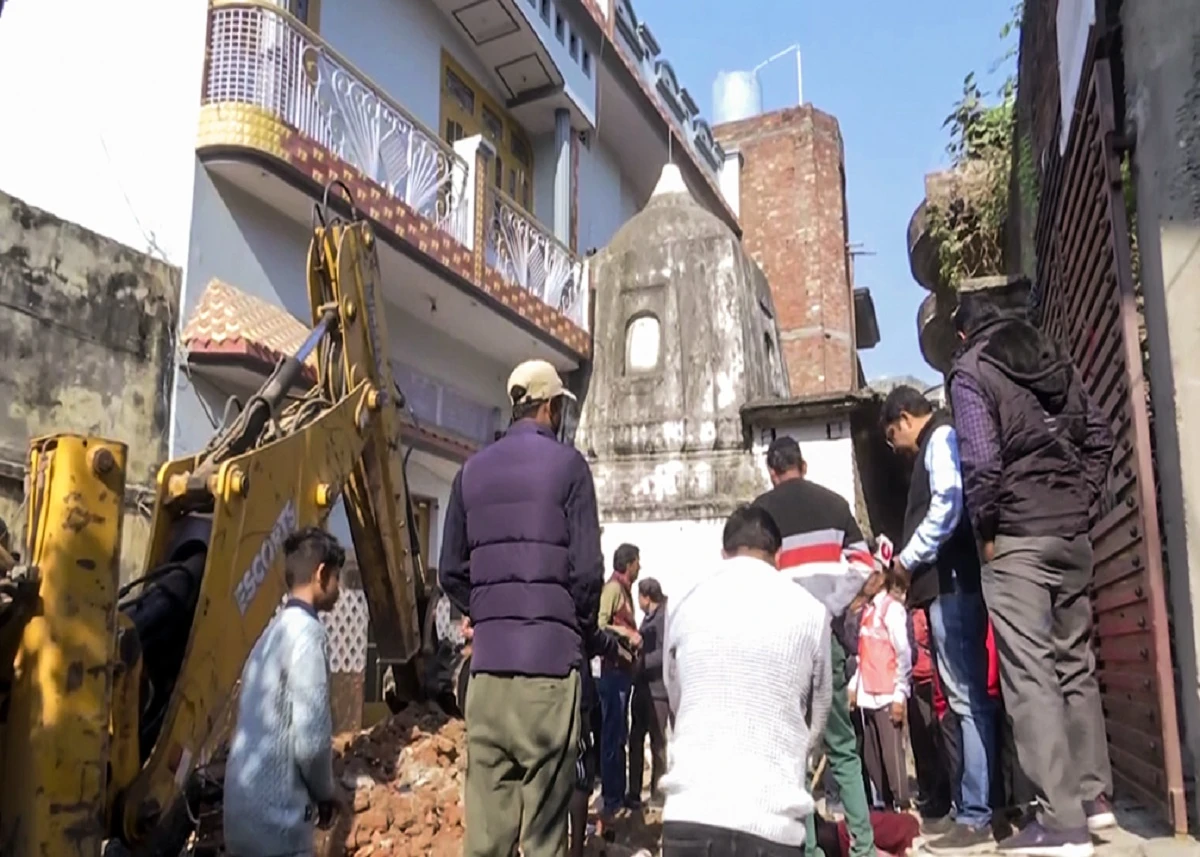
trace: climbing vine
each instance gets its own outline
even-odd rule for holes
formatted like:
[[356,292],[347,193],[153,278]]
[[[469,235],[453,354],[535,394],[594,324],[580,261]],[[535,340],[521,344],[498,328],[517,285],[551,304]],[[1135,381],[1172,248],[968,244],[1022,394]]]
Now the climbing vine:
[[[964,78],[962,94],[943,124],[951,137],[946,149],[951,161],[944,188],[926,203],[927,229],[938,251],[940,280],[954,288],[964,279],[1000,273],[1004,266],[1005,227],[1008,219],[1015,130],[1016,81],[1011,75],[989,103],[973,72]],[[1035,167],[1030,144],[1025,139],[1018,146],[1016,164],[1023,191],[1027,180],[1036,187]],[[1006,41],[1019,30],[1022,3],[1017,3],[1000,35]],[[1010,60],[1016,49],[1011,44],[999,62]]]

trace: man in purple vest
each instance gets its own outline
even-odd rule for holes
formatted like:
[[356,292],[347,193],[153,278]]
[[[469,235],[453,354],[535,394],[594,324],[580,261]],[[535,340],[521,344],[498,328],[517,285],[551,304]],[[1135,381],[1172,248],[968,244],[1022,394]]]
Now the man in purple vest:
[[569,809],[576,782],[575,766],[580,728],[580,668],[583,642],[595,633],[604,573],[596,497],[590,469],[580,452],[559,440],[565,409],[574,399],[551,364],[536,360],[521,364],[511,375],[506,389],[512,405],[512,424],[503,437],[471,457],[454,479],[446,511],[438,579],[444,593],[470,620],[474,632],[470,688],[465,706],[468,758],[465,786],[466,857],[510,857],[519,841],[524,857],[557,857],[565,850]]
[[1092,614],[1089,593],[1094,571],[1089,521],[1107,481],[1114,440],[1107,420],[1090,399],[1068,354],[1024,319],[1003,313],[980,296],[965,294],[953,319],[962,343],[947,381],[960,450],[966,504],[985,561],[981,579],[1000,661],[1003,696],[1012,719],[1019,764],[1036,787],[1040,807],[1036,819],[999,844],[1000,851],[1054,857],[1092,857],[1090,832],[1116,823],[1110,802],[1112,779],[1091,638]]

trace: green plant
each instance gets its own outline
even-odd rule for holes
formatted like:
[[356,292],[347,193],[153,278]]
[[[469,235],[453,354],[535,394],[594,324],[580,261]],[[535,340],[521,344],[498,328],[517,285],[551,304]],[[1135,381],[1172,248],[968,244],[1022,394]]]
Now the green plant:
[[[1015,122],[1016,81],[1010,74],[996,94],[996,100],[989,104],[973,72],[964,78],[962,94],[943,124],[951,133],[947,149],[951,162],[948,181],[943,193],[928,201],[926,206],[928,230],[938,250],[940,279],[949,286],[956,287],[963,279],[1000,273],[1003,269],[1005,226],[1008,218],[1009,190]],[[1008,39],[1019,30],[1022,3],[1013,6],[1012,17],[1001,30],[1001,39]],[[1011,44],[1001,62],[1011,59],[1016,49]],[[1022,178],[1021,151],[1018,150],[1018,179]],[[1029,152],[1029,172],[1033,173],[1032,153]]]

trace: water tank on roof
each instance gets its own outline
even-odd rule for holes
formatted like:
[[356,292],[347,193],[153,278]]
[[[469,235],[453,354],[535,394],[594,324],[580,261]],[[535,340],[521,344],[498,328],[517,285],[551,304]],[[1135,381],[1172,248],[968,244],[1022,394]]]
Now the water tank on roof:
[[750,118],[761,113],[763,104],[762,89],[757,73],[750,71],[718,72],[713,88],[714,122],[720,124]]

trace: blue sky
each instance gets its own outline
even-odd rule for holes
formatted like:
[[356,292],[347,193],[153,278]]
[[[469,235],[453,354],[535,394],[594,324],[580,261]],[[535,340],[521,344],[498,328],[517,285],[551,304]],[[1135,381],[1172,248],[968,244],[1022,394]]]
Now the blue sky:
[[[712,84],[719,70],[750,69],[789,44],[799,42],[803,52],[804,99],[839,119],[845,146],[850,239],[876,255],[856,258],[856,284],[871,288],[883,338],[876,348],[862,353],[867,378],[908,373],[934,382],[937,376],[919,356],[915,323],[916,309],[926,293],[910,277],[904,236],[910,215],[923,196],[923,174],[946,164],[944,119],[961,91],[964,75],[973,70],[994,90],[1003,80],[1005,68],[989,74],[1006,49],[998,34],[1011,14],[1012,0],[844,0],[837,2],[806,0],[635,0],[635,10],[651,29],[680,80],[694,96],[704,116],[712,116]],[[796,104],[796,61],[789,56],[760,71],[765,111]]]

